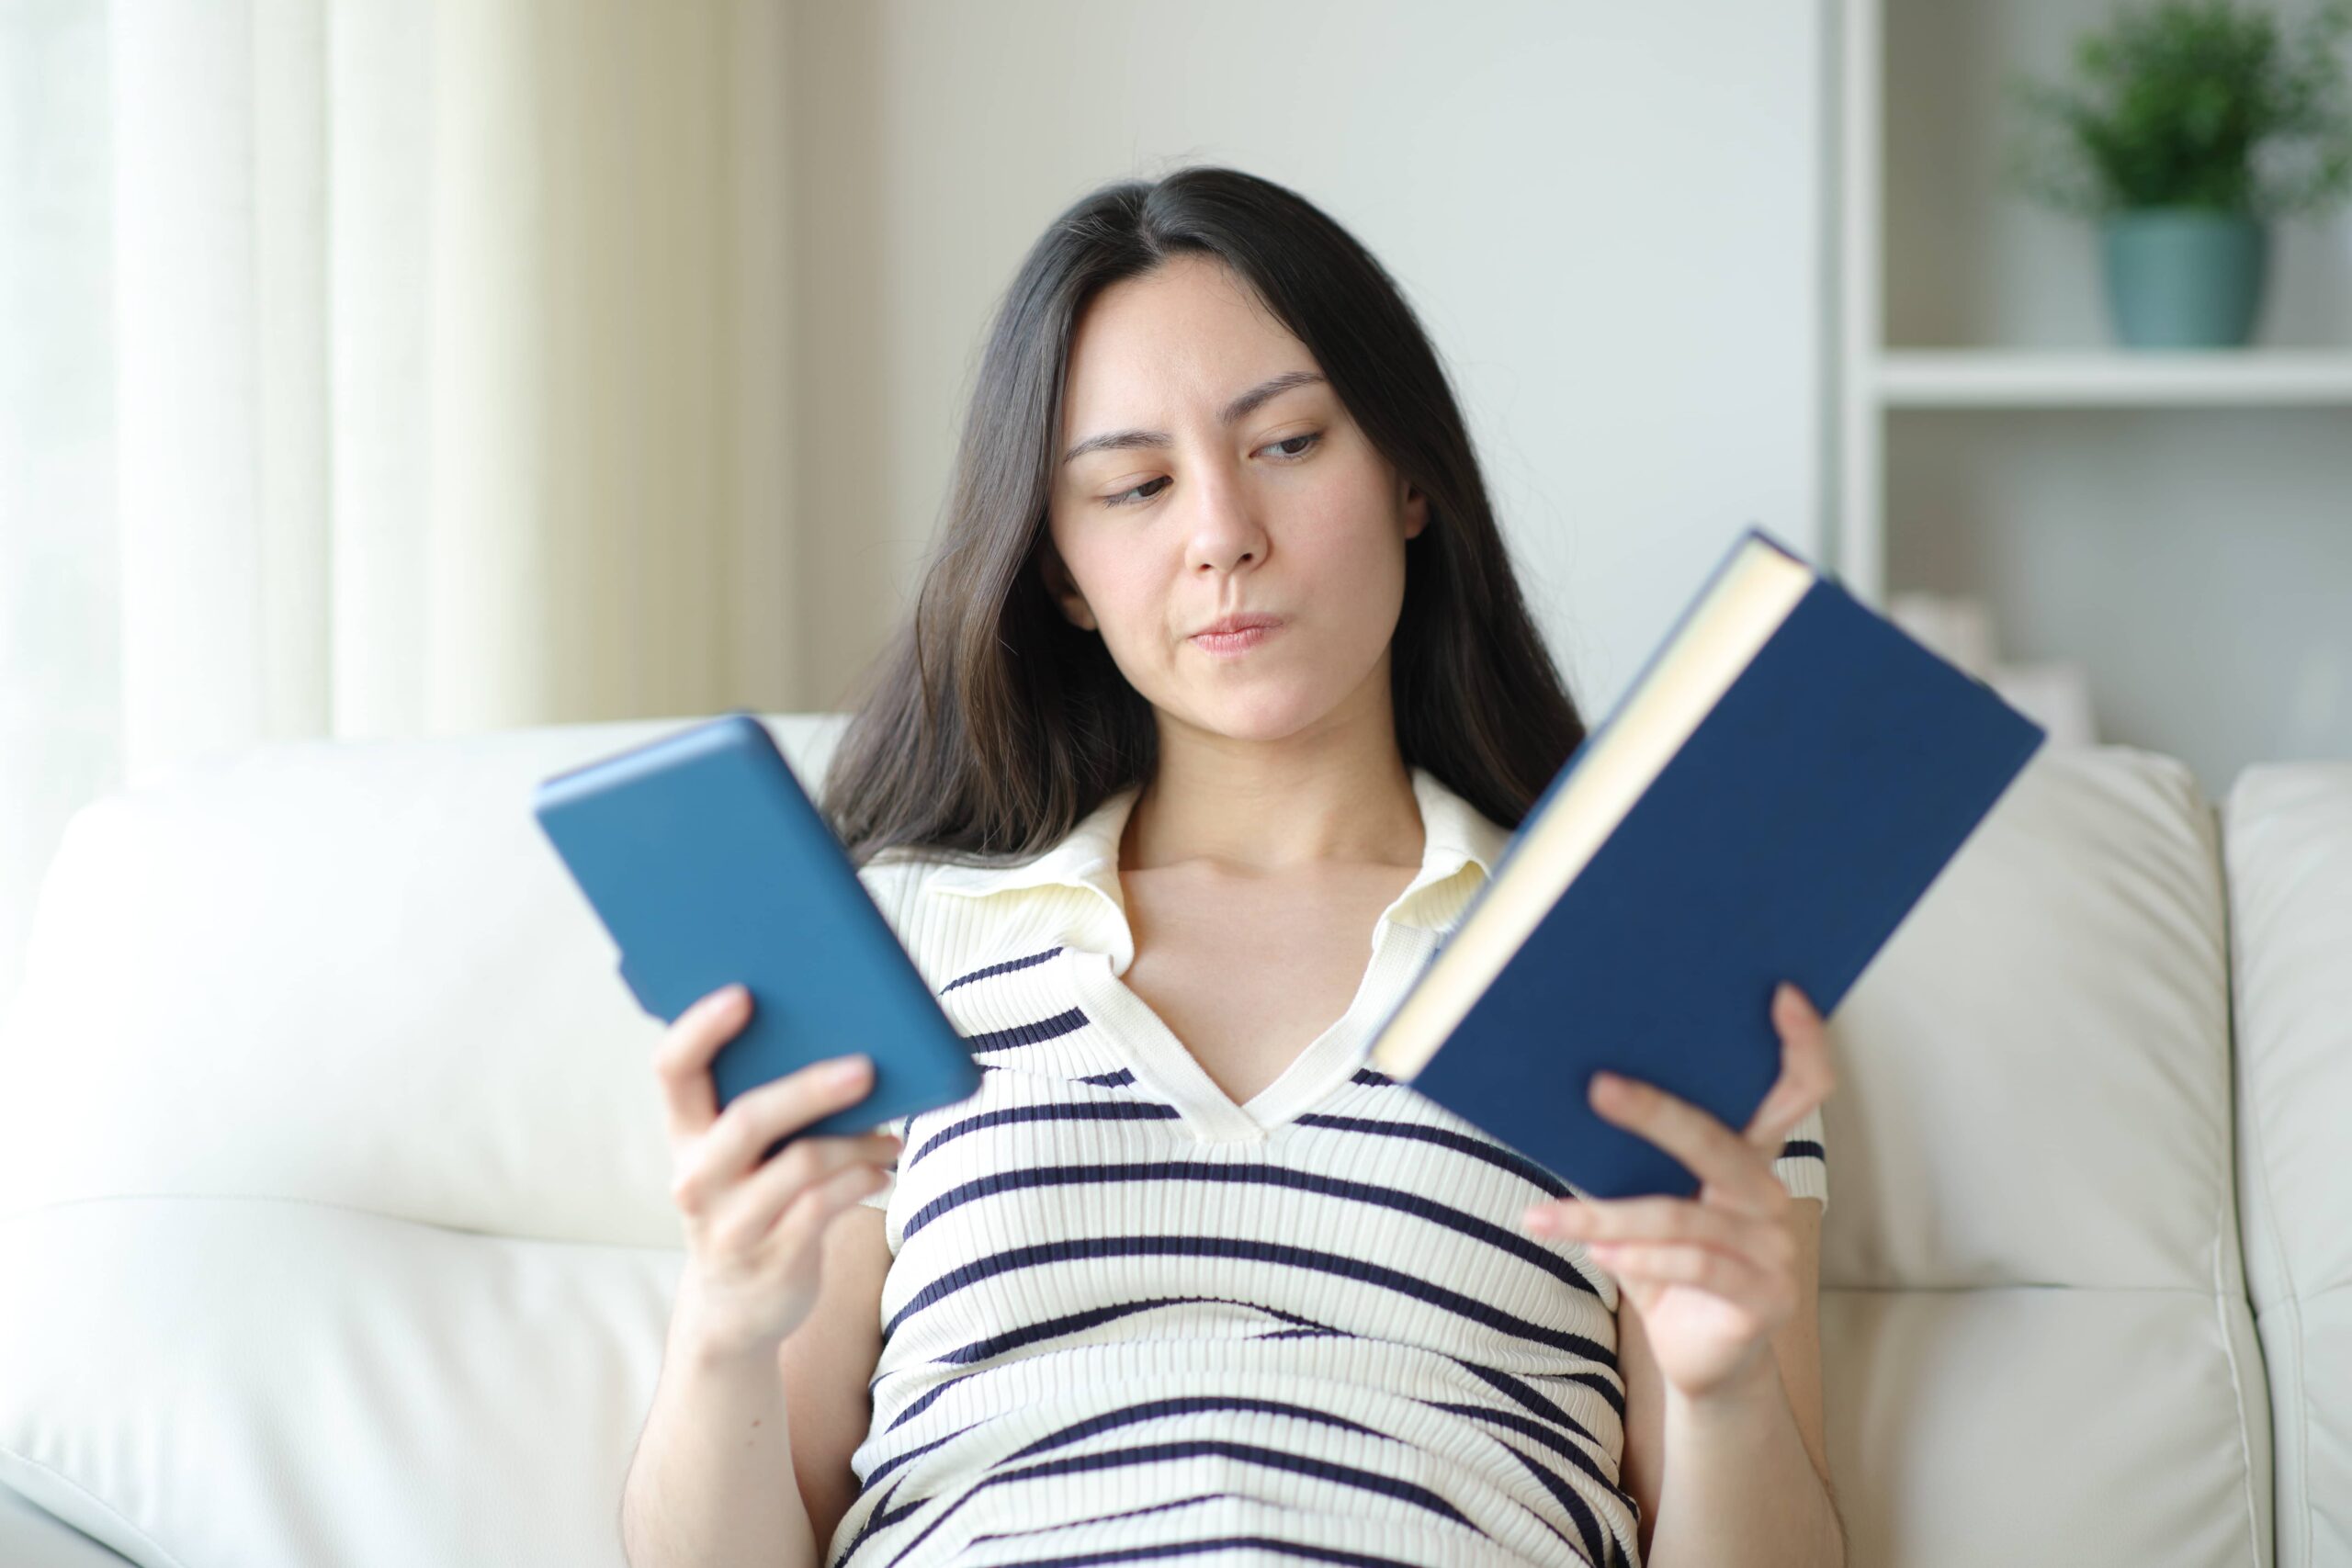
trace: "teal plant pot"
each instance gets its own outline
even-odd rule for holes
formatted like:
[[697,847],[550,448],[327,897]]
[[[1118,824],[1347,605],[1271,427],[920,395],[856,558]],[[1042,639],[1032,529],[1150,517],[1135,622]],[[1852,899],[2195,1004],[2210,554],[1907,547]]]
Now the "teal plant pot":
[[2104,218],[2100,229],[2108,303],[2114,329],[2122,344],[2135,348],[2240,347],[2249,342],[2264,299],[2268,249],[2267,226],[2252,216],[2210,209],[2160,208],[2120,212]]

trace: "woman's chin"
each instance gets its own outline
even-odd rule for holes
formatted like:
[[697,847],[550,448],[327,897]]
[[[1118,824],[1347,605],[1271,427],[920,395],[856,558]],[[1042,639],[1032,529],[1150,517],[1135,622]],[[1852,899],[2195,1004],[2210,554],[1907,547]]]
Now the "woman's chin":
[[1187,716],[1193,727],[1235,741],[1274,742],[1293,739],[1308,730],[1329,713],[1329,707],[1273,691],[1253,699],[1234,693],[1217,700],[1192,705]]

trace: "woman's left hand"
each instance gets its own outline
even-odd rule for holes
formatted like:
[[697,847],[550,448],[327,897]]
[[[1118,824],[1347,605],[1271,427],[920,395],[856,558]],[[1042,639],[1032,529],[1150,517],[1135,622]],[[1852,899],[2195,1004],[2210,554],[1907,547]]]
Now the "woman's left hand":
[[1792,1218],[1793,1200],[1771,1169],[1788,1134],[1834,1091],[1835,1082],[1823,1021],[1798,987],[1783,982],[1773,998],[1773,1021],[1782,1042],[1782,1072],[1743,1134],[1736,1134],[1715,1116],[1650,1084],[1596,1074],[1589,1099],[1597,1114],[1668,1149],[1702,1180],[1695,1200],[1657,1196],[1614,1200],[1572,1197],[1533,1205],[1523,1218],[1533,1234],[1582,1239],[1594,1261],[1614,1276],[1641,1315],[1644,1332],[1664,1381],[1694,1400],[1743,1380],[1771,1352],[1772,1336],[1793,1316],[1799,1299],[1799,1247]]

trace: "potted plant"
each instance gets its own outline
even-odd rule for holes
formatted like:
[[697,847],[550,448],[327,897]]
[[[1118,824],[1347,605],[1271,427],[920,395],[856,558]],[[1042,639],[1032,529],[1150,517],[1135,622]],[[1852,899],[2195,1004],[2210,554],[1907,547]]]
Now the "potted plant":
[[2271,221],[2328,208],[2352,189],[2352,118],[2338,43],[2352,28],[2352,0],[2319,0],[2299,41],[2290,48],[2271,14],[2236,9],[2231,0],[2161,0],[2153,6],[2116,10],[2108,30],[2077,37],[2075,60],[2081,85],[2074,91],[2013,76],[2009,91],[2027,118],[2006,159],[2007,175],[2032,198],[2098,223],[2108,305],[2117,336],[2133,348],[2233,347],[2250,340],[2265,293]]

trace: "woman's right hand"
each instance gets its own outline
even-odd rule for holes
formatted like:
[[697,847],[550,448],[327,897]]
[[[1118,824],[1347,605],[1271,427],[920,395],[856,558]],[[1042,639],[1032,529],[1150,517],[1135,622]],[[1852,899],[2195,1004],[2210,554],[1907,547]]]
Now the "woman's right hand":
[[[709,1065],[722,1044],[741,1032],[752,1012],[748,991],[731,985],[705,996],[681,1014],[665,1033],[655,1060],[673,1157],[673,1201],[684,1218],[689,1253],[673,1325],[705,1354],[730,1358],[772,1351],[808,1316],[818,1296],[823,1233],[837,1214],[883,1186],[902,1141],[888,1133],[800,1136],[763,1165],[760,1157],[778,1138],[862,1100],[870,1090],[871,1062],[860,1055],[820,1061],[743,1093],[719,1111]],[[847,1079],[831,1076],[842,1062],[857,1067]]]

